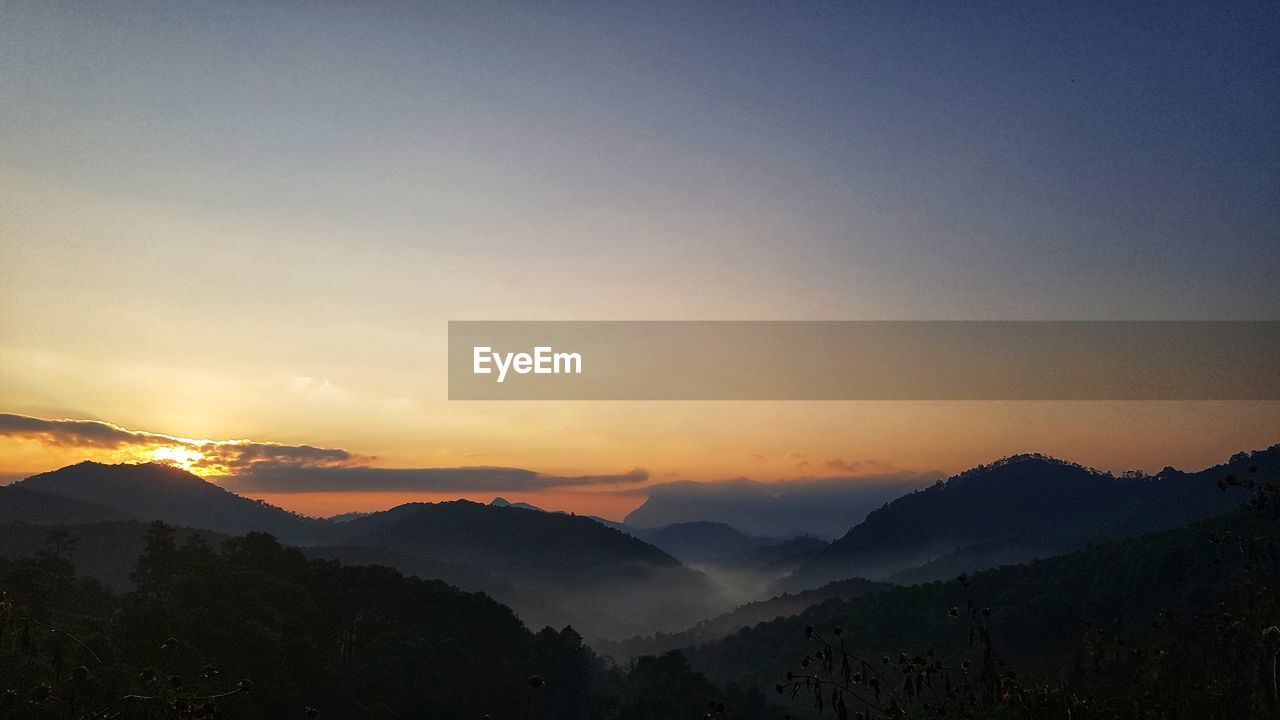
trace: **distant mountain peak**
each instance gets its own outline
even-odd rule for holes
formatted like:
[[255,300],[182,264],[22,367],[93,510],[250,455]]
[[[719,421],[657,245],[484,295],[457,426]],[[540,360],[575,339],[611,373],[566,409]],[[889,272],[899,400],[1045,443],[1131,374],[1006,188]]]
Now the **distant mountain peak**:
[[330,522],[338,523],[346,522],[368,516],[370,512],[355,511],[351,511],[334,515],[327,518]]
[[1059,467],[1083,470],[1095,474],[1110,474],[1103,471],[1074,462],[1046,454],[1031,452],[1010,455],[985,464],[981,464],[957,474],[955,478],[961,478],[1004,467],[1026,465],[1042,465],[1048,467]]
[[746,534],[729,524],[723,522],[707,520],[696,520],[691,521],[676,523],[658,529],[659,531],[679,528],[682,529],[699,530],[720,531],[745,536]]
[[489,504],[491,506],[504,508],[508,507],[542,512],[546,512],[541,508],[525,502],[511,502],[499,496],[494,498]]

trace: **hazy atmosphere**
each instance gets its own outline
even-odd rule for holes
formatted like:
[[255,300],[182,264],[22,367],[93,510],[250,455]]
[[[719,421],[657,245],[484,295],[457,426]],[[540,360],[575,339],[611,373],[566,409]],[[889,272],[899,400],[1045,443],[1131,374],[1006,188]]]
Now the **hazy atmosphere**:
[[1280,3],[808,2],[404,2],[400,1],[0,2],[0,720],[1276,720],[1280,712],[1280,83]]
[[[16,2],[0,10],[0,100],[6,109],[0,159],[0,411],[43,420],[100,421],[142,435],[314,447],[346,453],[328,464],[366,468],[516,467],[543,478],[622,478],[615,483],[495,481],[476,489],[617,518],[642,501],[647,483],[744,477],[767,481],[826,476],[949,474],[994,457],[1036,450],[1112,470],[1207,467],[1238,449],[1268,447],[1280,434],[1276,403],[449,403],[445,398],[445,326],[449,319],[1270,319],[1280,310],[1279,165],[1275,4],[1112,6],[772,4],[312,5],[305,14],[258,3],[58,5]],[[465,496],[470,487],[373,481],[377,474],[339,472],[319,487],[241,482],[238,488],[310,514],[388,507],[407,497]],[[100,441],[0,422],[0,473],[13,479],[79,459],[165,459],[162,442]]]

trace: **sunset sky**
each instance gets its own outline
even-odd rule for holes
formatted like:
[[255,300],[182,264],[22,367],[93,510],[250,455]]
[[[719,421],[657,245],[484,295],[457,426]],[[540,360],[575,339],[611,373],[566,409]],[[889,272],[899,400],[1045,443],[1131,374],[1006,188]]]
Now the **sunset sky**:
[[1040,451],[1106,469],[1200,468],[1280,441],[1280,403],[660,402],[449,402],[445,337],[449,319],[1278,319],[1280,312],[1280,53],[1280,4],[933,4],[928,14],[913,3],[547,3],[521,8],[505,3],[132,4],[8,2],[0,11],[0,482],[85,459],[177,461],[248,494],[312,514],[385,507],[407,498],[503,497],[618,518],[644,500],[645,486],[682,479],[939,476],[1016,452]]

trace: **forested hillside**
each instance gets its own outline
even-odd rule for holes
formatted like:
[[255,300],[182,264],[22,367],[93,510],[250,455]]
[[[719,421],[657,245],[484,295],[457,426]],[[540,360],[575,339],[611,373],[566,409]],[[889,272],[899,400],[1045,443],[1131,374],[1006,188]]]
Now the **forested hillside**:
[[[588,637],[621,637],[658,628],[675,630],[732,606],[709,577],[688,568],[669,555],[639,539],[582,516],[458,501],[408,504],[335,526],[335,538],[346,547],[385,548],[395,551],[384,560],[405,572],[419,573],[424,566],[446,581],[469,589],[486,591],[515,608],[531,624],[575,625]],[[334,557],[352,557],[337,552]]]
[[1040,455],[1019,455],[974,468],[926,489],[908,493],[874,512],[827,548],[809,559],[777,587],[795,591],[850,577],[884,579],[895,576],[908,581],[942,580],[959,572],[1054,555],[1082,547],[1089,542],[1176,527],[1226,511],[1242,501],[1242,494],[1220,492],[1216,481],[1228,473],[1242,473],[1252,465],[1270,472],[1280,468],[1280,446],[1265,451],[1239,454],[1224,464],[1193,473],[1168,468],[1155,475],[1129,473],[1118,476]]
[[[798,615],[745,629],[723,640],[685,650],[694,667],[715,680],[791,690],[799,680],[804,705],[812,701],[813,686],[804,679],[824,675],[869,697],[879,686],[882,710],[889,706],[889,690],[911,689],[915,717],[933,716],[923,708],[932,692],[934,713],[946,697],[959,709],[967,688],[999,696],[1019,687],[1018,702],[1039,702],[1041,694],[1056,694],[1062,703],[1057,712],[1013,714],[1009,717],[1263,718],[1263,708],[1280,709],[1270,681],[1280,637],[1273,628],[1280,619],[1280,523],[1273,512],[1239,511],[1185,528],[1100,544],[1079,552],[1030,564],[999,568],[949,581],[902,588],[814,606]],[[841,648],[855,658],[850,676],[842,678]],[[1000,717],[992,700],[975,717]],[[1117,711],[1122,704],[1144,709],[1136,715]],[[1076,703],[1094,703],[1096,714],[1086,714]],[[834,646],[829,669],[824,642]]]
[[[464,502],[412,503],[338,522],[305,517],[263,502],[239,496],[185,470],[153,463],[108,465],[86,462],[30,477],[0,491],[0,520],[63,526],[109,520],[162,521],[180,527],[231,535],[265,531],[289,544],[304,547],[310,557],[339,559],[354,564],[381,564],[424,579],[440,579],[467,590],[487,592],[518,612],[531,625],[575,626],[589,637],[623,637],[659,629],[677,630],[733,606],[717,584],[646,542],[582,516]],[[121,588],[142,544],[140,523],[133,528],[97,526],[83,531],[94,539],[76,559],[81,572]],[[25,555],[44,536],[17,528],[0,529],[0,557]],[[120,550],[116,555],[102,551],[108,545]]]
[[309,560],[266,535],[255,534],[225,542],[218,551],[196,537],[179,544],[171,527],[152,526],[136,570],[137,590],[117,596],[93,581],[75,578],[67,561],[47,553],[32,559],[0,561],[0,684],[12,694],[3,699],[5,718],[157,717],[232,718],[304,718],[312,707],[327,717],[390,718],[431,717],[526,717],[532,707],[540,717],[586,718],[594,659],[573,630],[529,632],[508,608],[482,595],[461,592],[438,581],[409,580],[386,568],[341,566],[334,562]]

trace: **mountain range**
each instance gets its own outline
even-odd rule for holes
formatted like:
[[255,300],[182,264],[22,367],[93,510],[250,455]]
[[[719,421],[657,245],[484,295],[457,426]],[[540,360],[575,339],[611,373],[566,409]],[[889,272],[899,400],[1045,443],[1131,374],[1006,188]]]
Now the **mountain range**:
[[[1171,717],[1171,707],[1200,702],[1185,717],[1254,717],[1269,697],[1258,670],[1273,658],[1280,539],[1275,512],[1256,501],[1272,497],[1229,478],[1275,478],[1278,447],[1197,472],[1113,475],[1035,454],[1007,458],[900,497],[853,526],[837,541],[759,536],[713,521],[623,531],[584,516],[469,502],[417,503],[335,521],[301,517],[230,493],[171,467],[81,464],[0,489],[0,578],[20,606],[53,598],[76,612],[63,615],[121,678],[138,675],[121,657],[145,663],[174,638],[281,690],[227,702],[254,702],[264,717],[318,696],[329,707],[368,717],[382,701],[409,710],[389,717],[470,716],[499,706],[507,716],[521,716],[521,691],[545,680],[546,717],[599,717],[589,708],[653,706],[645,720],[700,713],[708,698],[724,698],[736,717],[760,720],[800,709],[772,689],[821,655],[813,637],[831,638],[902,687],[919,690],[918,667],[940,663],[962,684],[998,667],[1002,678],[1050,678],[1047,692],[1069,679],[1075,708],[1100,706],[1084,692],[1123,693],[1162,705],[1141,717]],[[828,573],[877,574],[881,579],[850,577],[727,610],[721,587],[671,554],[699,565],[795,568],[788,579],[803,586]],[[262,532],[231,538],[249,521],[305,540],[289,549]],[[592,633],[591,646],[618,661],[602,664],[572,628],[529,633],[526,628],[561,623]],[[68,559],[77,571],[111,585],[115,594],[84,578],[70,581]],[[500,685],[501,699],[472,691],[490,680]],[[408,580],[379,565],[446,582]],[[190,525],[175,531],[147,522],[157,519]],[[423,694],[424,676],[444,689]]]
[[[708,577],[687,567],[663,551],[639,539],[582,516],[458,501],[443,503],[412,503],[341,524],[332,538],[344,547],[385,548],[414,555],[417,563],[426,560],[466,567],[471,577],[463,579],[445,573],[440,576],[467,589],[483,590],[512,605],[530,624],[572,625],[592,638],[600,634],[615,636],[642,628],[678,626],[705,616],[728,604],[718,588]],[[403,567],[403,558],[393,558],[392,566]]]
[[[66,529],[82,539],[75,550],[80,570],[117,587],[126,582],[147,521],[158,520],[215,538],[256,531],[269,533],[313,557],[387,566],[424,578],[438,578],[463,589],[484,592],[513,608],[530,625],[574,626],[587,637],[613,639],[687,630],[744,602],[781,595],[813,599],[804,591],[858,578],[909,585],[1073,551],[1099,541],[1181,526],[1239,505],[1240,495],[1222,492],[1216,483],[1224,474],[1280,466],[1280,448],[1236,456],[1222,465],[1192,473],[1167,468],[1156,475],[1115,475],[1039,455],[1013,456],[908,493],[872,512],[829,545],[818,538],[758,535],[717,520],[690,521],[653,528],[604,523],[592,518],[505,503],[411,503],[380,512],[343,516],[340,521],[310,518],[237,495],[182,470],[160,464],[108,465],[88,462],[33,476],[0,490],[0,555],[16,556],[34,552],[45,529]],[[775,527],[792,527],[784,517]]]
[[[582,516],[468,502],[412,503],[376,513],[346,516],[337,521],[308,518],[256,500],[241,497],[178,468],[157,464],[103,464],[86,462],[30,477],[0,491],[0,519],[63,526],[110,521],[124,524],[111,528],[111,546],[133,552],[119,562],[86,563],[80,570],[116,586],[142,543],[142,521],[160,520],[175,526],[225,535],[264,532],[304,549],[310,557],[338,559],[347,563],[385,565],[418,577],[442,579],[462,589],[485,592],[514,608],[531,627],[572,625],[589,636],[623,637],[657,629],[677,629],[733,606],[718,584],[645,541]],[[7,554],[19,555],[32,549],[32,542],[13,530]],[[97,543],[105,528],[94,527],[86,544]]]
[[[831,641],[886,672],[921,655],[955,668],[968,661],[981,668],[984,636],[1001,664],[1022,674],[1048,675],[1054,685],[1068,681],[1079,687],[1095,678],[1140,679],[1166,688],[1160,692],[1209,698],[1206,677],[1223,675],[1221,693],[1233,694],[1231,676],[1265,667],[1270,686],[1270,661],[1254,666],[1251,651],[1280,611],[1280,601],[1272,589],[1280,576],[1280,515],[1270,508],[1260,511],[1238,509],[1176,529],[1096,543],[1083,550],[1026,564],[1010,565],[939,582],[893,588],[815,604],[796,614],[745,627],[722,639],[704,643],[694,636],[683,651],[694,667],[716,682],[772,687],[819,649],[813,636]],[[1207,717],[1196,711],[1165,713],[1140,717]],[[1235,714],[1239,717],[1265,717],[1260,714]]]
[[1176,527],[1226,511],[1240,503],[1240,494],[1222,492],[1216,483],[1227,474],[1245,472],[1250,466],[1280,467],[1280,445],[1264,451],[1238,454],[1226,463],[1190,474],[1168,467],[1154,475],[1126,473],[1119,476],[1041,455],[1017,455],[971,469],[925,489],[908,493],[872,513],[777,584],[776,589],[797,591],[850,577],[918,582],[954,577],[957,573],[1066,553],[1096,541]]

